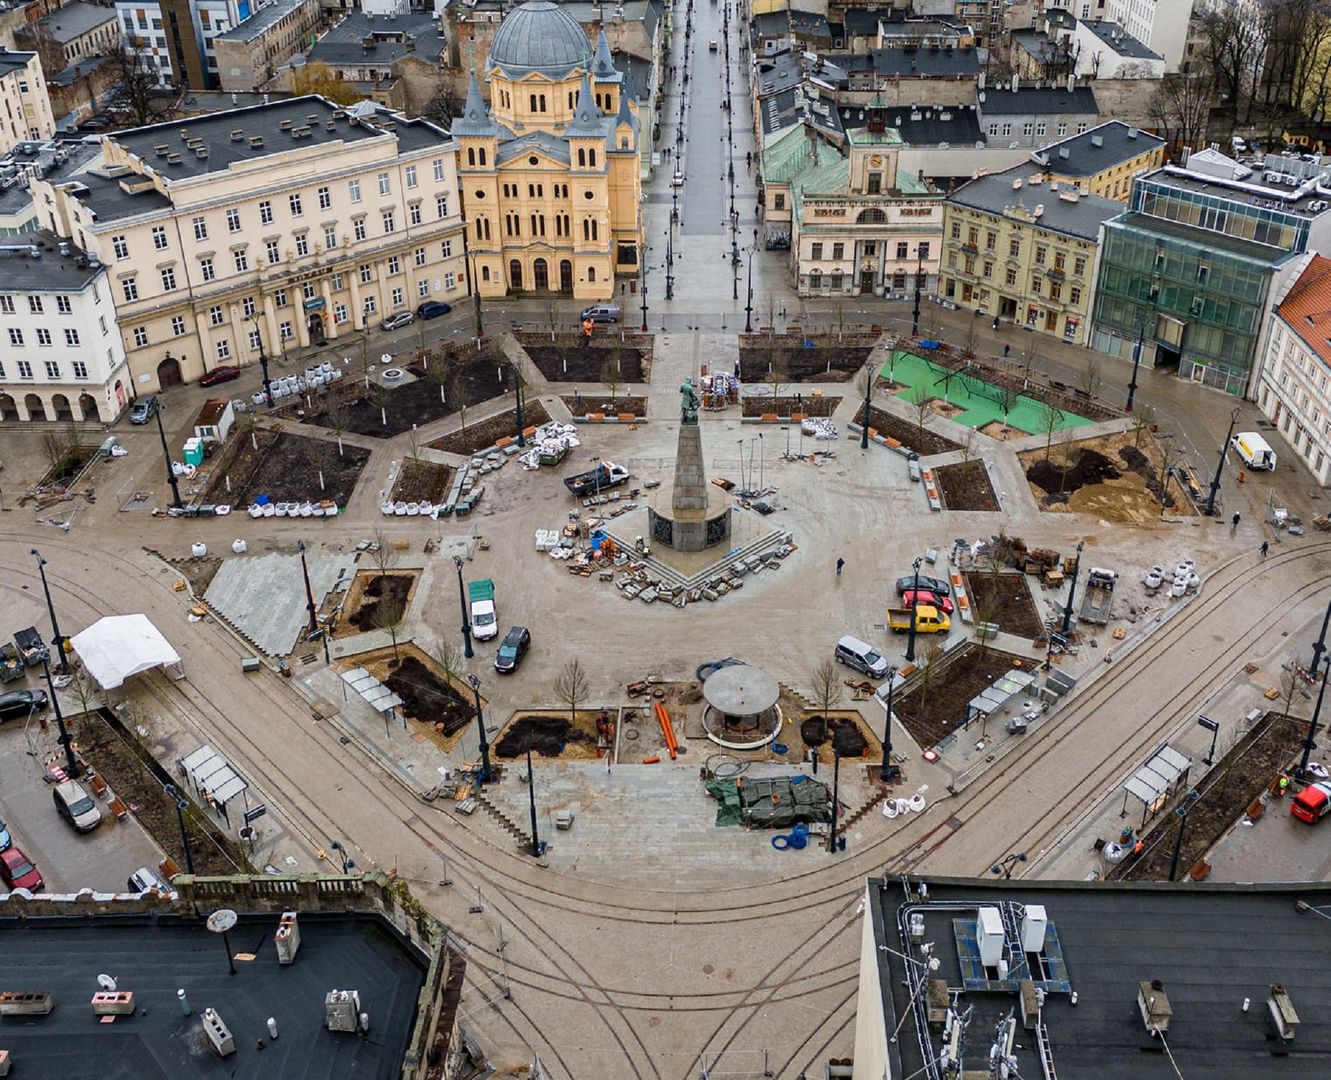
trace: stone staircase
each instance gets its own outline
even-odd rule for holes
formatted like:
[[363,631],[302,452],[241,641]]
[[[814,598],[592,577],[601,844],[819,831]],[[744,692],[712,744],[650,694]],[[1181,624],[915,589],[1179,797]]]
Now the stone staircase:
[[488,816],[513,837],[519,846],[530,848],[531,844],[530,834],[516,824],[501,810],[490,802],[486,796],[483,788],[475,793],[474,797],[477,804]]
[[[708,582],[724,574],[735,563],[741,560],[749,560],[780,545],[787,530],[773,530],[742,547],[729,552],[702,570],[690,576],[679,571],[653,556],[634,560],[644,562],[649,576],[669,587],[688,590],[702,587]],[[607,533],[623,551],[633,552],[632,538],[617,535],[613,529],[606,529]]]
[[[875,809],[890,793],[889,786],[878,779],[873,779],[871,786],[871,792],[860,806],[851,811],[839,825],[839,831],[848,830],[867,814]],[[877,769],[877,765],[871,768]]]

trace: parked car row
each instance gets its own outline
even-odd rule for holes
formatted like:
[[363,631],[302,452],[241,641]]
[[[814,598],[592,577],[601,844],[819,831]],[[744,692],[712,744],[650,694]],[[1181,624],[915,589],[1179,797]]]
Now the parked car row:
[[[913,621],[917,633],[949,632],[951,625],[950,617],[954,610],[950,584],[947,580],[926,575],[912,574],[897,580],[896,589],[901,599],[901,607],[888,609],[887,620],[889,628],[897,632],[906,632]],[[857,637],[846,635],[839,639],[834,650],[835,660],[874,679],[886,678],[889,668],[888,661],[878,649]]]

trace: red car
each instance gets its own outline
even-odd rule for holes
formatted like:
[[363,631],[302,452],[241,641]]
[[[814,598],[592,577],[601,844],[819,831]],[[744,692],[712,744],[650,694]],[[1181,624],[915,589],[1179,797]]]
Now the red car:
[[909,589],[901,593],[902,604],[906,606],[924,605],[933,606],[943,613],[950,615],[953,611],[953,602],[949,596],[940,596],[933,592],[922,589],[917,592]]
[[241,374],[241,368],[234,366],[220,366],[212,369],[200,378],[199,384],[203,386],[212,386],[237,379]]
[[1308,786],[1294,799],[1291,805],[1292,816],[1309,824],[1316,824],[1331,808],[1331,782],[1318,782]]
[[37,869],[17,847],[12,846],[0,854],[0,877],[9,889],[23,888],[33,893],[44,889],[44,880]]

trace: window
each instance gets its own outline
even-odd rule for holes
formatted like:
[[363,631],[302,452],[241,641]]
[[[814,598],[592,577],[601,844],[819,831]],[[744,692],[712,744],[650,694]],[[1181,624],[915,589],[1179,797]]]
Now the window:
[[253,318],[256,314],[256,304],[253,296],[247,296],[242,299],[241,305],[243,316],[248,319]]
[[1044,121],[1038,121],[1035,126],[1035,133],[1037,137],[1045,137],[1047,130],[1047,123]]
[[286,289],[277,289],[274,294],[274,305],[279,308],[288,306],[288,299]]
[[1054,270],[1060,273],[1064,271],[1066,263],[1066,254],[1061,251],[1056,251],[1054,257]]
[[166,230],[164,226],[153,226],[152,231],[153,244],[155,250],[163,250],[167,249],[168,245]]
[[200,261],[202,280],[208,282],[215,280],[216,275],[213,258],[202,258]]
[[1010,136],[1012,132],[1012,124],[1009,122],[1004,122],[1002,126],[1002,135],[1006,137]]
[[279,246],[276,241],[270,240],[265,242],[265,255],[268,265],[274,265],[278,263],[280,256]]
[[366,239],[366,232],[365,219],[361,217],[353,220],[353,236],[356,241],[362,241]]
[[302,233],[295,236],[295,245],[296,255],[299,257],[307,256],[309,252],[308,234]]
[[210,325],[215,326],[223,325],[224,321],[223,309],[218,305],[214,305],[209,307],[209,319]]
[[122,280],[122,291],[125,301],[129,302],[136,301],[138,297],[137,281],[133,275]]
[[1042,293],[1042,283],[1041,278],[1037,275],[1033,275],[1031,290],[1034,294],[1039,295]]
[[185,317],[178,315],[172,317],[171,322],[171,328],[173,336],[183,336],[186,331]]
[[232,254],[236,272],[244,272],[248,270],[248,259],[246,251],[242,250],[238,250]]
[[374,314],[377,310],[377,302],[375,297],[372,296],[365,298],[363,305],[363,313],[367,316]]
[[331,208],[331,195],[329,186],[322,186],[317,189],[318,205],[320,210],[327,210]]
[[413,189],[418,186],[417,179],[417,166],[413,165],[409,165],[404,169],[405,177],[405,184],[408,189]]
[[360,181],[356,179],[348,181],[348,190],[351,203],[360,203],[362,199]]
[[430,291],[429,282],[427,279],[423,279],[418,282],[418,294],[419,298],[424,299],[428,297]]
[[231,356],[231,349],[229,340],[223,339],[216,342],[216,355],[219,360],[228,360]]
[[1005,280],[1005,284],[1009,287],[1015,287],[1017,283],[1017,271],[1013,268],[1009,267],[1006,271]]
[[382,211],[381,215],[384,234],[390,234],[395,232],[395,213],[391,210]]
[[316,286],[312,283],[307,283],[302,285],[302,295],[304,299],[309,300],[315,299],[316,295]]
[[992,276],[993,270],[993,262],[987,259],[982,263],[983,276],[987,278]]
[[42,314],[44,309],[42,300],[40,296],[33,295],[29,295],[28,300],[31,314]]
[[98,319],[98,323],[101,334],[105,336],[108,332],[107,324],[105,316],[99,314]]
[[53,360],[46,360],[44,364],[46,378],[57,381],[60,377],[60,370],[58,362]]
[[864,241],[862,244],[862,253],[866,256],[872,256],[876,254],[876,241]]
[[899,260],[903,260],[908,258],[908,242],[898,242],[896,245],[896,258]]
[[784,193],[778,193],[774,195],[773,210],[785,210],[785,197]]
[[300,193],[293,193],[289,195],[289,202],[290,212],[293,217],[299,217],[303,215],[303,211],[302,198]]
[[1056,134],[1061,137],[1066,135],[1068,126],[1066,122],[1059,122],[1056,129]]
[[399,256],[393,255],[388,260],[388,274],[395,275],[401,273],[401,264]]
[[973,275],[975,270],[975,260],[974,256],[966,255],[964,261],[964,272],[969,275]]
[[444,240],[441,244],[441,256],[444,260],[452,257],[452,245],[451,240]]
[[882,190],[882,174],[878,172],[870,172],[867,177],[867,194],[880,194]]
[[11,346],[19,347],[23,346],[24,342],[23,334],[21,329],[11,327],[7,330]]
[[241,225],[239,211],[233,208],[226,211],[226,216],[228,231],[233,233],[241,231]]
[[15,310],[13,297],[9,295],[4,295],[0,297],[0,312],[8,314],[14,314]]
[[995,122],[991,122],[988,126],[988,136],[995,137],[999,135],[999,124]]
[[248,333],[249,351],[256,352],[261,348],[261,332],[257,329],[251,329]]
[[1036,265],[1043,266],[1046,262],[1047,250],[1044,246],[1036,245],[1034,260]]
[[360,279],[361,283],[370,283],[373,279],[372,268],[370,264],[362,264],[359,268]]
[[414,264],[418,267],[426,265],[427,257],[426,250],[423,246],[414,250]]
[[134,345],[139,348],[146,347],[149,341],[148,334],[146,327],[140,326],[133,329],[132,334]]
[[344,287],[344,277],[342,273],[337,273],[332,276],[331,283],[331,287],[333,291],[341,291]]
[[1033,122],[1027,120],[1023,125],[1023,134],[1025,137],[1029,137],[1033,135]]
[[206,240],[208,236],[207,227],[205,218],[201,216],[195,216],[192,220],[193,230],[196,241]]
[[82,380],[88,378],[88,369],[86,363],[82,361],[73,361],[72,365],[74,378]]
[[339,325],[348,322],[348,310],[345,303],[339,302],[334,304],[334,323]]
[[323,236],[324,249],[331,250],[337,247],[337,236],[335,227],[331,226],[325,226]]
[[72,305],[69,297],[61,295],[57,297],[57,309],[58,313],[67,315],[72,313]]
[[918,259],[922,261],[929,259],[931,246],[929,242],[920,242],[917,246],[917,251]]
[[377,175],[378,191],[380,196],[387,196],[391,194],[390,180],[388,172],[382,172]]
[[433,179],[437,182],[442,182],[445,178],[444,163],[443,159],[434,159],[432,163],[433,173]]
[[394,307],[400,307],[404,305],[405,299],[404,290],[400,287],[392,289],[392,302]]
[[996,247],[997,235],[994,231],[987,231],[986,236],[986,250],[990,252],[994,251]]
[[64,332],[65,342],[67,347],[78,347],[80,343],[80,337],[77,329],[71,328],[66,328]]
[[274,219],[272,204],[270,200],[264,200],[259,203],[260,217],[260,222],[264,225],[271,224]]
[[1087,129],[1087,125],[1084,121],[1077,124],[1077,134],[1083,134]]
[[436,195],[437,216],[441,219],[448,217],[448,195]]
[[33,376],[31,362],[20,360],[17,365],[19,377],[22,379],[31,379]]
[[446,290],[451,291],[456,288],[456,276],[453,272],[449,272],[444,275],[444,284]]
[[822,260],[823,256],[823,246],[822,242],[815,242],[811,244],[810,258],[815,261]]
[[1060,282],[1051,282],[1049,296],[1051,301],[1057,302],[1061,300],[1062,286]]
[[282,321],[279,325],[279,336],[282,341],[290,341],[294,336],[293,324],[289,321]]
[[1069,290],[1069,303],[1074,306],[1079,305],[1081,301],[1082,290],[1079,287],[1073,286]]
[[974,227],[969,227],[967,231],[967,244],[972,248],[978,248],[978,228]]
[[409,208],[409,223],[412,225],[420,225],[422,221],[421,209],[420,204],[417,202],[411,204]]

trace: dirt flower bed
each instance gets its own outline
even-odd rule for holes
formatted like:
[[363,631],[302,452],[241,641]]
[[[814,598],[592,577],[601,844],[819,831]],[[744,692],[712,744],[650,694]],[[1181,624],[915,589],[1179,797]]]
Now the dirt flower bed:
[[806,416],[825,417],[831,416],[843,401],[840,396],[806,395],[799,396],[785,395],[774,397],[762,394],[746,394],[742,399],[742,416],[747,417],[758,417],[768,413],[774,413],[783,418],[799,412]]
[[[267,494],[273,502],[303,502],[309,500],[329,499],[344,507],[350,498],[359,475],[370,455],[369,450],[344,444],[344,452],[339,454],[336,443],[287,433],[261,430],[254,433],[254,440],[247,433],[232,436],[241,442],[227,464],[214,472],[203,501],[248,506],[257,496]],[[225,480],[230,476],[229,491]],[[320,472],[323,478],[322,488],[319,481]]]
[[1044,631],[1025,575],[1010,573],[993,574],[984,572],[972,572],[965,575],[967,596],[978,620],[996,624],[1002,632],[1034,638]]
[[647,398],[640,396],[618,396],[612,399],[606,394],[597,393],[576,396],[566,395],[560,398],[575,418],[591,413],[600,412],[608,416],[631,413],[636,417],[646,416],[647,406]]
[[403,464],[394,482],[389,501],[424,502],[435,504],[443,502],[449,491],[456,471],[448,465],[415,459],[407,459]]
[[819,763],[831,765],[834,760],[834,739],[839,743],[844,766],[848,758],[864,757],[881,760],[882,748],[879,734],[873,732],[860,714],[854,710],[834,709],[829,711],[825,733],[822,709],[810,711],[806,709],[798,721],[784,729],[778,741],[792,743],[786,758],[793,761],[805,760],[808,749],[817,749]]
[[778,339],[774,345],[740,343],[740,378],[746,382],[763,382],[769,380],[773,369],[784,370],[783,382],[846,382],[863,368],[872,350],[872,345],[821,344],[811,348],[801,347],[798,341],[791,345],[786,339]]
[[901,692],[894,695],[893,710],[920,747],[925,749],[935,746],[962,727],[967,719],[968,703],[997,679],[1015,666],[1028,667],[1033,661],[972,642],[960,646],[945,657],[931,658],[935,646],[917,636],[917,669]]
[[[485,450],[495,445],[500,438],[515,436],[516,428],[515,410],[511,409],[490,418],[469,424],[464,428],[431,442],[429,446],[434,449],[466,456]],[[523,400],[523,428],[539,426],[550,420],[548,412],[540,400]]]
[[[579,709],[572,720],[567,711],[520,712],[513,715],[493,744],[495,756],[505,759],[525,757],[529,741],[533,755],[549,758],[596,760],[604,755],[598,748],[596,722],[600,709]],[[612,722],[615,714],[610,711]]]
[[544,377],[551,382],[576,383],[602,383],[607,367],[618,367],[622,383],[637,383],[649,381],[652,353],[652,337],[643,335],[629,335],[621,342],[618,330],[598,330],[589,341],[580,334],[556,333],[553,343],[548,333],[527,332],[516,335],[519,343]]
[[[451,680],[438,662],[412,642],[399,645],[396,657],[391,646],[347,657],[339,662],[339,668],[362,667],[404,700],[403,711],[412,738],[417,741],[428,741],[444,752],[453,750],[475,718],[474,696],[458,675]],[[482,709],[488,703],[482,698]]]
[[62,487],[75,478],[82,470],[97,454],[98,447],[87,445],[73,445],[65,448],[58,461],[53,462],[35,486],[39,488]]
[[996,511],[1000,508],[984,462],[978,459],[938,467],[932,470],[938,484],[945,509],[963,511]]
[[164,560],[183,577],[187,580],[195,596],[202,597],[224,561],[217,556],[207,556],[203,558],[169,558]]
[[[926,428],[922,430],[918,424],[870,405],[868,426],[884,437],[895,439],[922,456],[927,456],[961,449],[961,445]],[[856,413],[856,422],[864,425],[864,408],[862,404]]]
[[[1182,878],[1238,820],[1274,779],[1291,764],[1306,734],[1306,721],[1268,711],[1197,784],[1201,795],[1189,811],[1179,859],[1178,878]],[[1170,812],[1160,818],[1145,836],[1141,857],[1130,856],[1111,870],[1107,877],[1117,880],[1167,880],[1178,828],[1178,816]],[[1276,804],[1269,808],[1284,811],[1283,805]]]
[[409,570],[392,571],[382,574],[373,570],[363,570],[357,572],[347,593],[334,637],[346,636],[381,628],[381,612],[399,612],[397,622],[401,622],[407,611],[419,578],[418,572]]

